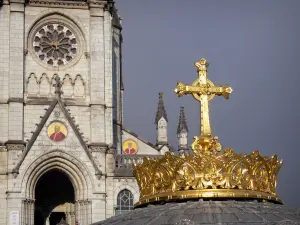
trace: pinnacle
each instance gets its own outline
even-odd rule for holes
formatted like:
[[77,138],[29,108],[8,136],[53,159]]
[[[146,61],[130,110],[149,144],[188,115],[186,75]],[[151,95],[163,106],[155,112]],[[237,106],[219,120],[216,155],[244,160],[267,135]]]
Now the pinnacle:
[[167,115],[164,105],[163,96],[163,92],[159,92],[159,99],[158,106],[155,119],[155,124],[157,124],[160,119],[163,118],[168,122]]
[[187,133],[188,131],[188,127],[186,121],[184,110],[184,106],[181,106],[180,108],[180,112],[179,121],[177,129],[177,134],[181,133],[184,129]]

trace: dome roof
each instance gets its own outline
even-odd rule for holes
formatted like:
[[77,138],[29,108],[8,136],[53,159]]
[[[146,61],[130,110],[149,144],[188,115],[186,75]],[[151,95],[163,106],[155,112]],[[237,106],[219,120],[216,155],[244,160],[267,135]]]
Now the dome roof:
[[264,224],[270,225],[277,224],[287,225],[300,224],[300,209],[296,209],[273,203],[264,203],[256,201],[206,201],[201,200],[197,201],[190,201],[182,203],[169,203],[162,205],[150,205],[144,208],[138,208],[129,213],[122,214],[94,224],[95,225],[194,225],[203,224],[207,225],[220,224],[232,225],[241,224],[255,225]]

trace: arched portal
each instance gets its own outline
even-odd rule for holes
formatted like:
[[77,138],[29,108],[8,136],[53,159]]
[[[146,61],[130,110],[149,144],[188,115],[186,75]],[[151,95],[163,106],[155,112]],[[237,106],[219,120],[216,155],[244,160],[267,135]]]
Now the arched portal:
[[[39,205],[34,203],[40,198],[37,195],[40,184],[41,180],[49,176],[48,174],[56,172],[56,174],[61,173],[57,176],[62,176],[71,183],[75,204],[66,202],[65,204],[61,204],[55,207],[52,211],[57,213],[51,218],[58,217],[63,212],[69,212],[71,218],[75,213],[74,221],[68,224],[75,225],[75,220],[84,225],[92,224],[92,203],[88,198],[89,194],[89,190],[92,190],[93,184],[93,180],[87,166],[85,165],[77,158],[68,153],[61,150],[53,150],[41,155],[31,162],[24,170],[22,180],[22,187],[24,187],[25,194],[25,198],[22,203],[22,214],[23,224],[28,225],[32,225],[36,224],[43,225],[35,222],[35,218],[40,221],[41,214],[36,214],[36,218],[34,215],[36,211],[35,207]],[[55,178],[54,184],[63,188],[64,184],[59,184]],[[50,224],[51,214],[50,216],[46,224]]]
[[56,225],[63,218],[70,224],[74,224],[74,214],[75,210],[74,206],[75,200],[75,193],[74,188],[69,178],[66,174],[61,171],[57,169],[52,169],[41,176],[38,181],[35,188],[35,204],[34,225]]

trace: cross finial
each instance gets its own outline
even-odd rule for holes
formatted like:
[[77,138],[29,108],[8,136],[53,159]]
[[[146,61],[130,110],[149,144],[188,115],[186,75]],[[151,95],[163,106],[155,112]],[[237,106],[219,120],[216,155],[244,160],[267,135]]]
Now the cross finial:
[[229,98],[229,94],[233,91],[228,85],[219,86],[215,86],[207,77],[207,73],[208,63],[204,57],[199,62],[195,62],[195,66],[196,66],[198,74],[198,78],[190,85],[186,85],[180,82],[177,83],[177,87],[175,89],[176,94],[180,97],[184,95],[191,94],[196,100],[200,102],[200,136],[196,138],[192,146],[198,145],[200,148],[209,149],[209,146],[213,146],[211,143],[217,142],[217,138],[213,137],[212,134],[209,117],[209,101],[213,99],[215,95],[223,96],[227,99]]
[[63,95],[62,89],[61,91],[62,85],[60,79],[58,75],[56,75],[55,80],[55,84],[52,86],[55,87],[55,92],[56,96],[60,98],[61,96],[62,93]]

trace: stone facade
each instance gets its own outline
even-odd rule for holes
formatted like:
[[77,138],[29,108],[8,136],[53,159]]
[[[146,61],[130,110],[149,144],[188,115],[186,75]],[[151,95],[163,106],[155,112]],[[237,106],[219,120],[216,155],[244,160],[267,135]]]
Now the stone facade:
[[[62,215],[70,225],[74,225],[76,220],[83,225],[103,220],[114,215],[120,209],[119,194],[126,189],[130,194],[130,206],[139,199],[138,187],[131,170],[131,160],[139,160],[144,156],[158,157],[170,150],[167,139],[167,118],[164,110],[156,124],[158,129],[158,141],[155,146],[122,126],[124,118],[123,109],[123,81],[121,67],[122,51],[122,25],[113,1],[105,0],[79,1],[21,0],[14,1],[2,0],[0,6],[0,132],[0,225],[29,225],[38,224],[37,217],[44,224],[53,224],[52,215]],[[74,198],[56,205],[39,205],[40,200],[38,187],[53,170],[63,174],[73,186]],[[125,155],[125,141],[131,141],[135,146],[135,155]],[[58,188],[63,194],[69,192],[54,179],[54,188]],[[51,201],[59,196],[48,197]],[[159,101],[161,111],[162,97]],[[56,124],[60,130],[56,131]]]

